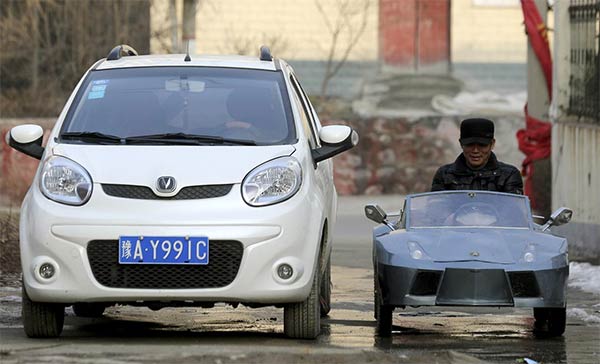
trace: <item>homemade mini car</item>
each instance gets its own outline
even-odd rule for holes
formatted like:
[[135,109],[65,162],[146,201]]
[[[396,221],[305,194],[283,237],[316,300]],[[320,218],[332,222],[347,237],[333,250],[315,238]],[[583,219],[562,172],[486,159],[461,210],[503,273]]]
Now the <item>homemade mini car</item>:
[[284,333],[293,338],[314,338],[320,333],[320,316],[330,312],[330,255],[337,200],[331,157],[356,145],[359,137],[348,125],[323,126],[289,63],[272,57],[268,48],[262,46],[259,57],[238,56],[138,55],[133,48],[122,44],[96,63],[83,76],[66,103],[44,148],[42,127],[34,125],[16,126],[7,135],[8,144],[42,161],[22,205],[20,223],[20,247],[23,276],[23,318],[25,333],[31,337],[56,337],[63,329],[65,306],[72,306],[77,316],[101,316],[107,307],[119,303],[157,308],[172,306],[212,306],[217,302],[254,307],[273,305],[284,308]]
[[532,307],[535,319],[535,332],[551,336],[562,335],[566,327],[566,289],[569,270],[566,239],[552,235],[549,230],[550,226],[564,224],[570,221],[573,211],[561,207],[542,225],[535,224],[531,212],[527,196],[485,191],[443,191],[408,195],[399,214],[389,218],[378,205],[366,205],[365,210],[366,217],[380,224],[373,231],[374,304],[378,335],[389,336],[392,330],[392,314],[395,308],[426,306],[471,306]]

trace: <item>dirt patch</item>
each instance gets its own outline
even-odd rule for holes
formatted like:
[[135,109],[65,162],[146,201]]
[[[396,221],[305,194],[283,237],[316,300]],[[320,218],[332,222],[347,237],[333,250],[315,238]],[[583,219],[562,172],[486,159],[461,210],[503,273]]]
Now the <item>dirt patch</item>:
[[17,212],[10,210],[4,212],[0,212],[0,275],[4,276],[9,274],[20,273],[21,271],[19,243],[19,217]]

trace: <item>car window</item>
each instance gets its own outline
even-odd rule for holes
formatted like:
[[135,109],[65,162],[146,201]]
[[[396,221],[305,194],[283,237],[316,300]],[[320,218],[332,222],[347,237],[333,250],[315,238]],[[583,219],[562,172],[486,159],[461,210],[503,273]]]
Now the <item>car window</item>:
[[292,83],[294,92],[295,100],[298,106],[298,110],[300,111],[304,131],[309,141],[311,148],[317,148],[318,144],[314,127],[314,123],[312,119],[312,115],[309,106],[301,93],[301,89],[294,76],[292,74],[290,78]]
[[198,67],[149,67],[93,71],[83,85],[74,104],[71,109],[61,132],[97,132],[122,137],[171,133],[181,133],[253,140],[258,144],[290,144],[296,139],[293,119],[282,73],[273,71]]
[[419,195],[410,197],[408,201],[408,223],[410,228],[427,227],[495,227],[528,228],[530,222],[526,200],[523,196],[516,196],[473,191],[471,192],[450,192]]
[[308,96],[302,87],[298,79],[293,75],[292,76],[301,97],[305,105],[306,105],[307,111],[310,117],[311,127],[311,131],[315,139],[318,146],[320,146],[320,141],[318,136],[318,132],[321,126],[320,121],[310,100]]

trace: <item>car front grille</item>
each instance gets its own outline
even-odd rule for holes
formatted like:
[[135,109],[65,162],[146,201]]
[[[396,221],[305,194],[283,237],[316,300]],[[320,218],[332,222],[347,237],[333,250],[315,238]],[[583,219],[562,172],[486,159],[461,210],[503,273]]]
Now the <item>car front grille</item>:
[[89,242],[87,248],[88,259],[95,279],[103,286],[115,288],[160,289],[192,289],[225,287],[235,279],[239,269],[243,253],[243,246],[239,241],[215,240],[210,240],[209,264],[203,265],[119,264],[118,240],[95,240]]
[[162,197],[155,194],[152,189],[146,186],[111,184],[102,184],[103,191],[108,195],[115,197],[135,199],[139,199],[176,200],[204,199],[225,196],[230,192],[233,186],[232,184],[218,185],[211,185],[189,186],[183,188],[175,195],[171,197]]
[[540,294],[538,283],[534,273],[525,271],[527,272],[508,272],[508,275],[514,297],[538,297]]

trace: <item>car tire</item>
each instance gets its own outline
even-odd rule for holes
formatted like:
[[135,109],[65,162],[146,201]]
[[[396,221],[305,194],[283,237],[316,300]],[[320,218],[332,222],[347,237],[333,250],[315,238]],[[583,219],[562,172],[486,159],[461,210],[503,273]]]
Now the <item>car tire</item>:
[[536,334],[543,336],[555,337],[563,335],[566,327],[566,307],[564,308],[534,308],[534,316],[535,320],[534,327]]
[[332,286],[331,279],[331,257],[329,257],[326,266],[322,279],[320,283],[320,298],[319,296],[320,303],[320,316],[323,317],[327,316],[331,309],[331,290]]
[[60,304],[33,302],[29,297],[23,284],[22,289],[22,315],[24,330],[27,336],[33,338],[49,338],[58,337],[62,332],[64,324],[64,306]]
[[314,275],[310,293],[308,297],[303,302],[287,304],[284,308],[284,331],[285,335],[291,338],[306,339],[314,339],[320,334],[320,306],[319,297],[320,287],[319,270],[317,269]]
[[377,321],[376,330],[377,335],[381,337],[388,337],[391,335],[393,319],[393,315],[394,307],[389,305],[382,304],[381,299],[379,293],[375,290],[374,300],[375,308],[375,316]]
[[98,303],[74,303],[72,308],[76,316],[80,317],[95,318],[102,316],[106,308],[104,304]]

